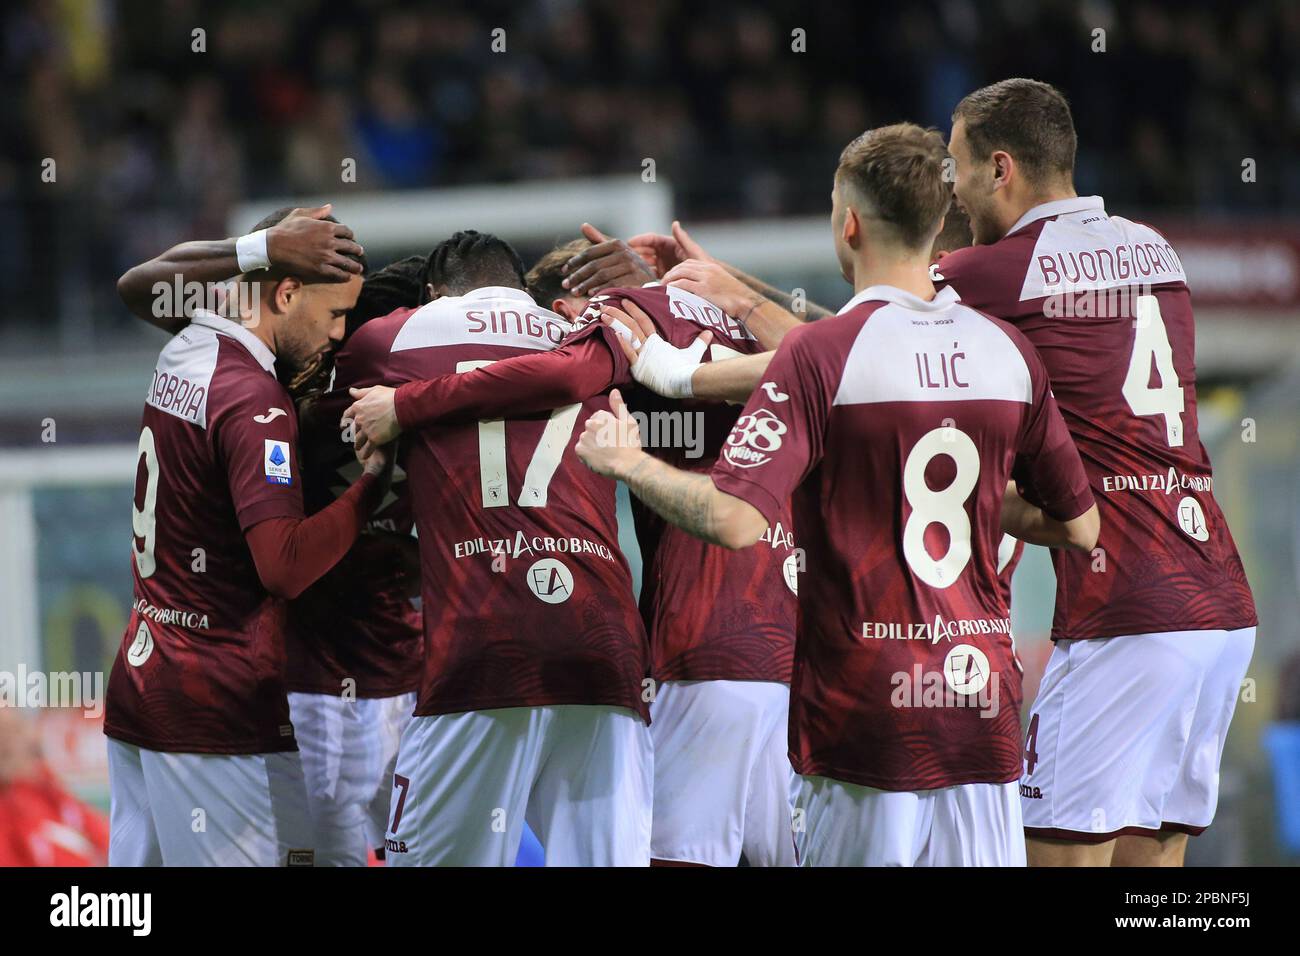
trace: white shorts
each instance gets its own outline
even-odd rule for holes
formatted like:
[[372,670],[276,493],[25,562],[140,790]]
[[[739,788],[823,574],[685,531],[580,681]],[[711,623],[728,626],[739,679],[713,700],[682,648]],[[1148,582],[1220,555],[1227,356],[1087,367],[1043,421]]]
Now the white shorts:
[[414,692],[387,698],[345,699],[336,695],[289,693],[287,699],[301,755],[314,834],[316,866],[366,866],[369,849],[382,848],[388,815],[392,779],[400,736],[415,706]]
[[403,734],[394,777],[386,845],[387,863],[398,866],[507,866],[515,863],[525,820],[544,847],[546,866],[645,866],[649,864],[653,757],[648,729],[640,717],[623,707],[584,705],[555,705],[498,709],[412,718]]
[[1030,716],[1021,789],[1027,836],[1099,843],[1120,835],[1170,831],[1198,834],[1213,821],[1217,803],[1219,767],[1226,736],[1254,646],[1254,627],[1233,631],[1169,632],[1091,640],[1061,641],[1054,647]]
[[650,732],[654,745],[654,797],[651,854],[654,859],[727,867],[737,866],[742,854],[752,866],[795,866],[792,811],[795,776],[788,757],[789,686],[775,681],[667,681],[660,685],[651,708]]
[[312,841],[305,786],[299,752],[286,752],[252,755],[219,755],[156,752],[109,738],[107,742],[111,799],[109,866],[266,866],[313,865]]
[[883,791],[818,776],[804,776],[800,790],[795,830],[801,866],[1025,866],[1026,858],[1020,803],[1015,782],[997,784],[975,783],[921,791]]

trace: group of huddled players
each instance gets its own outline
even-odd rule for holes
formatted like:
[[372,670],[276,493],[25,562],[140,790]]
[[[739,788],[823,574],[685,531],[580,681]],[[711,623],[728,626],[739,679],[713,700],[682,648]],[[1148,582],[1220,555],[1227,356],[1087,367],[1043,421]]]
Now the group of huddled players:
[[[883,865],[1181,864],[1187,838],[1212,822],[1223,743],[1254,643],[1255,607],[1197,434],[1191,301],[1178,255],[1154,228],[1113,216],[1072,187],[1076,134],[1065,98],[1038,81],[1011,79],[971,93],[956,107],[951,141],[906,122],[868,131],[844,148],[833,182],[831,224],[838,261],[855,294],[834,316],[709,257],[684,230],[610,240],[591,227],[526,270],[506,241],[469,230],[369,275],[356,237],[324,208],[278,211],[240,239],[184,243],[123,275],[118,290],[135,313],[170,332],[145,403],[133,515],[136,604],[108,685],[112,865],[363,865],[372,849],[392,865],[510,865],[530,828],[551,865]],[[1010,579],[1024,542],[1051,547],[1057,579],[1053,656],[1022,733],[1020,671],[1010,628]],[[157,308],[156,288],[184,282],[248,284],[214,310]],[[644,571],[639,606],[618,538],[615,479],[629,486]],[[642,443],[651,420],[700,440]]]

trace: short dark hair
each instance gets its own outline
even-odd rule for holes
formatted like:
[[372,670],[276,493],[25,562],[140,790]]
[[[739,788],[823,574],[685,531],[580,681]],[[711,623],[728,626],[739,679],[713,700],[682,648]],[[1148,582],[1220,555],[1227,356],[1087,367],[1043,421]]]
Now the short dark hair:
[[1034,184],[1043,184],[1059,178],[1073,176],[1077,146],[1077,136],[1068,102],[1060,91],[1048,83],[1024,78],[1012,78],[975,90],[960,101],[953,113],[953,121],[964,120],[966,136],[973,158],[984,161],[995,150],[1007,151],[1023,168],[1027,179]]
[[[256,232],[263,229],[268,229],[283,222],[296,207],[285,206],[278,209],[259,220],[249,232]],[[341,253],[346,257],[360,264],[363,274],[369,270],[368,262],[364,254],[357,254]],[[327,222],[339,223],[338,219],[330,214],[322,218]]]
[[953,202],[945,215],[944,225],[935,238],[931,250],[931,259],[940,251],[951,252],[971,246],[973,242],[973,235],[968,216]]
[[527,290],[537,303],[549,310],[555,299],[569,296],[570,292],[561,284],[566,276],[563,267],[571,258],[591,246],[591,241],[582,236],[556,247],[541,256],[528,272],[525,278]]
[[949,157],[944,141],[938,132],[908,122],[867,130],[842,150],[835,180],[851,186],[862,201],[867,204],[869,214],[892,226],[904,246],[910,249],[920,249],[930,242],[952,200],[952,184],[945,170],[945,162]]
[[356,303],[346,317],[346,335],[350,336],[360,326],[371,319],[387,315],[398,309],[417,307],[421,302],[423,286],[422,279],[427,263],[427,256],[413,255],[393,262],[366,277]]
[[519,255],[509,243],[495,235],[463,229],[438,245],[429,255],[421,284],[422,303],[429,300],[428,286],[444,287],[450,295],[463,295],[477,288],[494,285],[520,289],[525,289],[524,268]]

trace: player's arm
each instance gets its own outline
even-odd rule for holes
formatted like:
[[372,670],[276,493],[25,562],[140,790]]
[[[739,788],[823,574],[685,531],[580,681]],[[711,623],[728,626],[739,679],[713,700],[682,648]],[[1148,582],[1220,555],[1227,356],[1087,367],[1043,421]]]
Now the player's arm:
[[769,300],[790,315],[802,321],[808,321],[823,318],[834,314],[831,310],[803,299],[797,301],[795,296],[777,288],[727,263],[718,262],[726,271],[764,299]]
[[261,583],[276,598],[294,599],[335,565],[350,549],[384,495],[391,472],[393,448],[378,449],[364,462],[362,475],[340,497],[310,517],[272,517],[254,524],[244,532]]
[[664,276],[663,281],[667,284],[679,287],[702,297],[745,325],[765,349],[775,349],[789,331],[803,324],[805,320],[769,298],[749,287],[720,263],[690,259],[677,265]]
[[[649,457],[639,448],[639,436],[622,403],[611,392],[611,413],[600,413],[589,420],[576,448],[580,458],[597,472],[619,476],[644,503],[668,521],[707,541],[734,549],[752,546],[785,510],[791,494],[821,458],[830,398],[818,384],[822,377],[802,345],[802,331],[791,338],[773,358],[768,374],[783,398],[772,409],[763,390],[752,393],[710,475],[681,471]],[[741,465],[733,464],[730,449],[744,449],[761,454],[740,455]]]
[[343,413],[343,418],[352,420],[362,454],[372,446],[388,443],[403,432],[441,423],[455,423],[521,416],[579,403],[607,389],[619,380],[622,366],[613,346],[605,340],[612,332],[586,336],[551,350],[512,357],[472,370],[404,384],[396,388],[381,385],[350,390],[354,401]]
[[576,447],[579,457],[597,473],[623,481],[632,493],[663,518],[702,540],[731,549],[741,549],[755,544],[769,524],[757,508],[745,501],[718,489],[709,475],[682,471],[655,459],[642,450],[638,428],[617,390],[610,395],[611,412],[599,411],[588,420]]
[[1062,521],[1051,517],[1042,508],[1027,501],[1019,494],[1016,482],[1010,481],[1003,498],[1001,525],[1002,531],[1025,542],[1048,547],[1067,548],[1089,551],[1095,546],[1100,528],[1099,512],[1095,502],[1080,516]]
[[762,380],[773,356],[774,351],[709,362],[700,362],[705,350],[698,347],[709,333],[705,333],[685,349],[678,349],[659,337],[651,320],[634,302],[624,299],[625,310],[612,305],[602,307],[601,321],[620,330],[618,339],[634,379],[664,397],[744,403]]
[[234,509],[262,584],[270,594],[282,598],[295,598],[342,558],[384,496],[392,460],[387,450],[365,461],[362,476],[335,501],[312,516],[305,518],[301,488],[302,472],[295,415],[284,415],[262,422],[258,413],[273,405],[283,405],[284,392],[272,377],[246,382],[236,400],[217,415],[210,432],[215,457],[223,463]]
[[1052,394],[1041,359],[1030,344],[1022,339],[1019,346],[1030,370],[1032,392],[1017,441],[1017,451],[1009,484],[1004,494],[1001,530],[1029,543],[1088,551],[1095,547],[1100,529],[1099,515],[1080,456]]
[[343,281],[362,271],[361,264],[347,256],[363,253],[348,226],[323,220],[332,208],[328,205],[312,209],[296,209],[278,225],[244,237],[180,243],[153,259],[132,267],[118,279],[117,291],[132,314],[170,333],[176,333],[190,321],[183,308],[189,293],[176,297],[173,293],[176,283],[220,283],[272,263],[308,280]]

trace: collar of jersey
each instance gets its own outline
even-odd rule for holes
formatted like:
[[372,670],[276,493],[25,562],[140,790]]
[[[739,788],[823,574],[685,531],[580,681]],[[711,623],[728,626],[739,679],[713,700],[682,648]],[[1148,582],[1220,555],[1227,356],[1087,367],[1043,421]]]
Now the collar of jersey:
[[191,319],[192,324],[204,326],[235,339],[243,345],[267,372],[274,373],[275,355],[264,342],[239,323],[207,310],[196,310]]
[[1042,203],[1028,210],[1008,231],[1007,236],[1038,220],[1078,212],[1095,209],[1104,213],[1104,199],[1100,196],[1085,196],[1083,197],[1074,197]]
[[946,286],[937,292],[934,298],[928,301],[896,287],[885,285],[874,285],[863,290],[854,296],[837,314],[843,314],[867,301],[883,301],[916,311],[935,312],[944,310],[961,300],[954,286]]
[[513,299],[535,304],[526,291],[507,287],[487,286],[472,290],[460,297],[466,299],[483,299],[494,298]]

